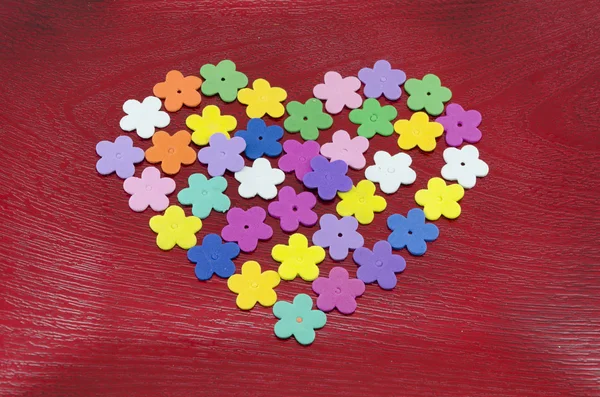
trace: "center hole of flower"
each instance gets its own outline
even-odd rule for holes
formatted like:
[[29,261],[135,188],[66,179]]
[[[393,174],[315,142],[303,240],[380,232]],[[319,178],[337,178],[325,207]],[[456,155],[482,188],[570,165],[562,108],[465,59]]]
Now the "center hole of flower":
[[221,79],[221,81],[225,81],[225,77],[221,77],[220,81]]
[[292,211],[297,211],[298,209],[299,208],[295,205],[292,206]]
[[152,190],[152,186],[150,185],[146,185],[145,189],[148,191],[151,191]]
[[370,116],[370,120],[374,122],[375,121],[378,119],[378,116],[374,114]]
[[212,255],[211,253],[211,259],[216,260],[220,257],[219,256],[217,253],[213,253]]
[[377,267],[381,267],[383,264],[384,263],[380,260],[377,260],[375,263],[375,264]]
[[347,148],[343,148],[342,151],[344,153],[348,153],[348,149]]
[[462,127],[463,125],[463,124],[460,120],[457,124],[458,127]]
[[295,259],[299,262],[303,262],[303,258],[304,257],[300,256]]
[[467,165],[463,162],[460,163],[461,166],[464,166]]
[[306,162],[306,158],[304,157],[300,157],[299,160],[301,162]]
[[308,119],[308,117],[304,116],[303,119],[303,121],[307,121]]
[[366,201],[367,200],[363,197],[360,197],[359,200],[360,203],[365,203]]
[[408,230],[408,232],[406,232],[410,235],[411,235],[413,234],[412,230]]
[[302,323],[303,319],[301,317],[297,317],[296,320],[297,323]]
[[258,138],[259,142],[261,140],[263,140],[263,138],[264,137],[260,136]]
[[243,228],[247,230],[248,228],[249,230],[249,225],[244,225],[244,227]]
[[420,135],[420,130],[416,129],[412,131],[413,135],[417,136]]
[[172,230],[173,229],[177,229],[178,228],[178,224],[174,223],[171,225]]
[[175,149],[173,148],[169,148],[168,151],[169,154],[173,154],[175,151]]
[[329,181],[332,180],[332,176],[329,174],[325,174],[325,179]]
[[178,94],[181,94],[182,92],[179,88],[177,91]]
[[337,235],[340,239],[343,235],[342,233],[338,233]]
[[225,157],[226,153],[227,152],[221,151],[220,150],[219,154],[221,157]]
[[395,171],[396,170],[392,167],[391,167],[387,169],[387,172],[390,173],[394,173]]
[[387,80],[385,76],[381,76],[380,79],[381,82],[385,82]]
[[208,191],[207,190],[203,190],[202,193],[202,195],[207,195],[208,193]]
[[334,291],[336,294],[340,294],[342,292],[340,288],[338,287],[336,287]]
[[258,288],[258,286],[259,286],[257,282],[254,281],[250,283],[252,289],[253,288]]
[[438,202],[442,202],[443,199],[442,196],[437,196],[436,199]]
[[116,153],[115,156],[117,159],[121,159],[122,158],[122,154],[120,153]]
[[427,92],[426,95],[429,96],[432,94],[429,92]]
[[267,100],[267,96],[263,96],[265,95],[261,96],[260,98],[262,101],[266,101]]

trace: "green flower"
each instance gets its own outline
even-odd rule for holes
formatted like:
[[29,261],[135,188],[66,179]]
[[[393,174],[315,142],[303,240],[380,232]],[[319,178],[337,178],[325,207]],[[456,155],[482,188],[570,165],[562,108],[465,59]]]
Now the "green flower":
[[233,102],[237,97],[238,90],[248,85],[248,79],[246,75],[236,70],[236,64],[229,60],[222,60],[217,65],[209,64],[203,65],[200,70],[200,74],[205,80],[202,84],[201,89],[202,93],[207,96],[212,96],[218,94],[224,102]]
[[407,102],[407,106],[414,111],[418,111],[424,109],[429,114],[433,116],[438,116],[444,111],[444,103],[450,100],[452,96],[451,90],[445,87],[442,87],[440,79],[435,74],[427,74],[420,80],[412,78],[407,80],[404,86],[406,92],[410,95]]
[[290,116],[284,121],[284,128],[289,132],[293,133],[300,132],[301,136],[304,140],[316,140],[319,136],[319,130],[323,130],[331,127],[333,123],[333,119],[330,115],[323,112],[323,105],[321,101],[314,98],[306,100],[305,104],[295,101],[290,102],[285,106]]
[[353,110],[349,114],[349,120],[355,124],[361,124],[357,131],[358,135],[368,138],[372,138],[377,133],[383,136],[389,136],[395,131],[391,122],[397,115],[397,111],[393,106],[389,105],[382,107],[376,99],[370,98],[364,101],[362,108]]
[[182,205],[192,205],[192,211],[193,215],[201,219],[206,218],[213,209],[219,212],[225,212],[229,209],[231,204],[230,200],[223,192],[227,187],[227,182],[225,178],[219,176],[207,180],[206,176],[202,174],[197,173],[191,175],[188,179],[189,187],[182,190],[178,193],[177,198]]
[[326,317],[325,313],[319,310],[312,310],[313,303],[311,297],[305,294],[299,294],[293,299],[293,303],[282,301],[278,301],[273,308],[273,314],[280,319],[275,325],[274,330],[276,336],[282,339],[287,339],[293,335],[298,342],[303,345],[309,345],[315,340],[315,333],[314,329],[322,328],[326,323]]

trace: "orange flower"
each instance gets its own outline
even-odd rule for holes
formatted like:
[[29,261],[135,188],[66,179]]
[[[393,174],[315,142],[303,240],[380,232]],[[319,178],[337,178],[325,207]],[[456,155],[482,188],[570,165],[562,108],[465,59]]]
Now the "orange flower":
[[181,164],[189,165],[195,162],[196,158],[196,153],[194,149],[190,147],[191,137],[187,131],[182,130],[177,132],[172,136],[164,131],[159,131],[154,134],[152,138],[153,146],[146,150],[145,155],[146,160],[151,163],[156,163],[161,162],[161,167],[164,172],[171,175],[176,174],[181,169]]
[[165,99],[164,104],[167,111],[174,112],[179,110],[184,104],[189,107],[194,107],[199,105],[201,101],[201,97],[198,91],[202,83],[202,79],[195,76],[188,76],[184,77],[180,71],[173,70],[167,73],[165,81],[157,84],[153,87],[153,94],[159,98]]

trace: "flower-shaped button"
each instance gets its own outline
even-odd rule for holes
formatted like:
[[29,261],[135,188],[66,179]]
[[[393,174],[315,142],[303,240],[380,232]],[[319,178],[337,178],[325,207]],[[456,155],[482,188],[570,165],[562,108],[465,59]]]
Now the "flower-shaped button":
[[395,131],[391,122],[397,115],[397,111],[392,105],[381,106],[379,102],[376,99],[370,98],[364,101],[362,108],[352,110],[349,115],[349,118],[352,123],[360,125],[357,131],[358,135],[368,138],[372,138],[375,134],[379,134],[383,136],[389,136]]
[[409,150],[417,146],[422,150],[426,152],[434,151],[436,144],[436,138],[442,135],[444,130],[442,125],[436,122],[430,122],[426,113],[422,112],[418,112],[413,114],[409,120],[402,119],[395,122],[394,127],[395,131],[401,136],[398,139],[398,146],[402,149]]
[[208,173],[212,176],[223,176],[226,170],[233,172],[238,172],[244,168],[244,158],[240,155],[244,150],[247,144],[242,138],[236,137],[229,139],[224,135],[220,133],[216,133],[211,136],[209,142],[209,146],[201,149],[198,154],[199,161],[204,164],[208,164]]
[[444,103],[450,100],[452,96],[450,89],[442,86],[439,78],[433,74],[426,74],[422,80],[412,78],[407,80],[405,84],[405,89],[409,96],[407,104],[410,110],[417,111],[424,109],[429,114],[433,116],[438,116],[444,111]]
[[163,250],[170,250],[176,245],[183,249],[188,249],[196,245],[197,241],[195,234],[202,228],[202,223],[200,219],[194,216],[187,217],[181,207],[177,206],[169,206],[163,215],[156,215],[151,218],[149,224],[151,229],[158,234],[156,240],[157,246]]
[[271,216],[280,220],[281,229],[287,232],[292,232],[297,230],[300,224],[307,226],[312,226],[316,224],[318,218],[317,214],[313,210],[316,204],[316,198],[311,192],[303,192],[296,194],[294,187],[286,186],[279,191],[278,200],[270,203],[268,207],[268,211]]
[[314,141],[308,141],[301,143],[294,140],[286,140],[283,144],[283,150],[287,153],[279,159],[278,164],[279,168],[285,172],[295,172],[295,175],[298,180],[302,181],[305,174],[311,171],[310,161],[319,154],[320,145]]
[[219,212],[226,212],[230,207],[231,203],[229,198],[223,193],[227,187],[227,180],[222,177],[214,177],[207,180],[206,176],[202,174],[197,173],[191,175],[188,179],[189,187],[181,190],[177,195],[179,202],[183,205],[192,205],[192,211],[193,215],[201,219],[208,217],[212,210]]
[[477,148],[471,145],[467,145],[459,149],[453,147],[445,149],[443,156],[446,163],[441,170],[442,177],[447,180],[452,181],[457,181],[464,189],[469,189],[475,186],[477,177],[483,177],[487,175],[489,171],[489,167],[483,160],[479,159],[479,152]]
[[201,102],[201,96],[198,90],[203,82],[198,76],[188,76],[184,77],[182,73],[176,70],[173,70],[167,73],[165,81],[157,84],[153,87],[153,94],[159,98],[164,99],[164,105],[166,110],[170,112],[175,112],[181,109],[183,105],[190,107],[198,106]]
[[255,261],[247,261],[242,265],[241,274],[235,274],[228,279],[227,284],[229,290],[237,294],[236,305],[243,310],[249,310],[253,308],[257,302],[264,307],[270,307],[274,305],[277,300],[277,295],[274,289],[280,282],[280,278],[277,272],[270,270],[261,272],[261,267],[259,263]]
[[266,216],[266,211],[260,207],[253,207],[245,211],[240,208],[233,208],[227,212],[227,220],[228,224],[222,230],[221,235],[225,241],[237,242],[240,248],[244,252],[251,252],[256,249],[259,240],[266,240],[272,237],[273,233],[273,229],[268,225],[264,223]]
[[154,167],[148,167],[143,170],[140,178],[134,177],[130,177],[125,180],[123,186],[125,191],[131,195],[129,202],[129,206],[133,211],[140,212],[144,211],[149,206],[155,211],[164,211],[169,205],[169,198],[166,196],[174,191],[176,186],[174,180],[170,178],[161,178],[159,170]]
[[173,175],[179,172],[182,164],[187,165],[193,164],[196,160],[196,152],[189,146],[191,141],[190,135],[185,129],[177,132],[172,136],[164,131],[158,131],[152,138],[153,146],[148,149],[145,154],[146,160],[150,163],[161,163],[161,169],[167,174]]
[[245,154],[249,159],[253,160],[263,156],[276,157],[280,155],[282,151],[282,146],[279,141],[283,136],[284,133],[282,128],[277,125],[267,126],[265,122],[260,118],[250,119],[247,125],[247,129],[238,131],[234,134],[237,137],[243,138],[246,143]]
[[229,139],[229,132],[235,129],[237,125],[237,121],[234,116],[226,115],[221,115],[220,109],[214,105],[208,105],[202,111],[202,116],[195,114],[188,116],[186,120],[186,126],[193,131],[192,136],[192,141],[198,145],[207,145],[211,136],[216,133],[224,134]]
[[252,85],[253,89],[247,88],[241,89],[238,94],[238,101],[247,106],[246,113],[249,118],[260,118],[267,114],[274,118],[278,118],[284,115],[285,110],[282,102],[287,98],[287,94],[285,90],[279,87],[272,87],[268,81],[263,79],[256,79]]
[[306,237],[299,233],[291,235],[288,241],[288,245],[280,244],[274,246],[272,250],[272,255],[273,259],[281,263],[278,270],[280,277],[285,280],[292,280],[299,275],[304,281],[314,281],[319,275],[319,269],[317,265],[325,259],[325,252],[323,248],[319,246],[308,246],[308,241]]
[[96,152],[101,157],[96,164],[96,170],[102,175],[108,175],[115,172],[119,178],[124,179],[131,177],[135,173],[135,168],[134,164],[139,163],[144,160],[144,153],[143,149],[133,146],[133,142],[131,138],[127,136],[118,136],[114,142],[108,141],[101,141],[96,146]]
[[275,198],[277,194],[277,185],[281,184],[285,178],[284,172],[276,168],[272,168],[270,162],[264,158],[257,158],[251,167],[246,166],[242,170],[235,173],[235,178],[240,184],[238,192],[242,198],[251,198],[258,195],[264,199],[269,200]]
[[407,185],[412,184],[416,179],[416,172],[410,168],[413,159],[406,153],[399,153],[392,156],[387,152],[383,151],[377,151],[374,156],[375,165],[369,166],[365,172],[365,177],[371,181],[380,184],[380,188],[384,193],[391,194],[396,192],[402,184]]
[[361,169],[367,164],[364,155],[369,146],[369,141],[367,138],[360,136],[355,137],[351,139],[347,131],[343,130],[337,130],[332,137],[332,142],[324,144],[321,148],[321,154],[325,157],[332,160],[341,160],[347,163],[350,168],[357,169]]
[[401,70],[391,68],[391,64],[385,60],[380,60],[375,63],[374,68],[362,68],[358,74],[358,78],[365,84],[364,93],[367,98],[379,98],[382,94],[389,100],[396,100],[400,98],[401,94],[401,90],[400,86],[406,81],[406,74]]
[[123,110],[127,115],[121,118],[120,123],[121,129],[129,132],[135,130],[138,136],[145,139],[150,138],[155,132],[155,128],[164,128],[170,123],[170,116],[165,112],[160,110],[162,104],[161,100],[154,96],[150,96],[145,98],[142,102],[132,99],[126,101],[123,105]]
[[314,341],[316,334],[314,330],[324,327],[326,323],[326,317],[325,313],[319,310],[312,310],[313,304],[311,297],[305,294],[299,294],[294,298],[293,303],[282,301],[278,301],[273,307],[273,315],[279,319],[274,328],[274,332],[277,337],[281,339],[286,339],[292,336],[302,345],[310,345]]
[[358,222],[355,217],[345,217],[338,219],[334,214],[326,214],[321,217],[319,222],[320,230],[316,231],[312,238],[313,244],[320,246],[324,248],[329,248],[329,253],[332,259],[337,260],[342,260],[346,258],[350,249],[356,249],[364,245],[364,240],[361,234],[357,232]]
[[482,134],[478,127],[482,120],[481,113],[475,110],[464,110],[461,105],[452,103],[446,107],[446,114],[437,118],[436,122],[442,124],[446,132],[445,137],[446,143],[450,146],[460,146],[465,141],[471,143],[476,143],[481,139]]
[[289,102],[286,106],[289,116],[284,122],[284,127],[288,132],[293,133],[300,132],[301,137],[305,140],[316,140],[319,136],[319,131],[327,129],[331,127],[333,123],[333,118],[328,114],[323,112],[323,105],[321,101],[312,97],[303,104],[296,101]]
[[368,180],[362,180],[348,192],[341,192],[337,194],[342,200],[337,204],[336,209],[337,213],[341,216],[355,216],[359,223],[364,224],[368,224],[372,222],[374,218],[374,212],[382,212],[387,206],[386,200],[382,197],[374,194],[376,189],[374,183]]
[[208,280],[215,274],[222,278],[227,278],[231,276],[235,273],[235,265],[232,260],[239,255],[240,249],[238,245],[230,242],[224,243],[218,234],[209,234],[204,237],[201,245],[192,247],[186,255],[191,262],[196,264],[195,269],[195,275],[200,280]]
[[420,205],[424,207],[423,210],[428,220],[436,220],[443,216],[449,219],[455,219],[461,214],[461,208],[458,202],[464,195],[464,189],[461,185],[455,184],[446,186],[445,180],[437,177],[430,179],[428,183],[428,188],[417,191],[415,195],[415,201]]
[[346,174],[348,170],[348,166],[344,161],[338,160],[330,162],[322,156],[315,156],[310,163],[312,171],[304,175],[303,182],[306,187],[311,188],[316,188],[318,192],[319,197],[325,200],[332,200],[338,192],[348,192],[352,187],[352,180]]
[[336,308],[343,314],[351,314],[356,310],[357,304],[355,298],[363,294],[365,290],[365,285],[363,281],[359,279],[350,279],[347,270],[341,267],[335,267],[330,270],[328,278],[320,277],[315,280],[312,285],[313,291],[319,295],[317,299],[317,307],[324,312],[329,312]]
[[325,74],[324,79],[324,84],[319,84],[314,87],[313,92],[314,96],[319,99],[325,100],[325,108],[329,113],[334,114],[340,113],[345,106],[351,109],[355,109],[361,105],[363,101],[361,96],[357,92],[361,85],[360,79],[352,76],[343,78],[338,72],[330,71]]
[[401,256],[392,254],[392,246],[386,241],[378,241],[374,246],[372,251],[365,247],[358,248],[353,254],[353,258],[359,267],[357,273],[357,277],[366,283],[370,283],[377,282],[380,287],[387,290],[392,289],[396,286],[397,282],[396,273],[402,272],[406,267],[406,262]]
[[205,80],[201,88],[202,93],[207,96],[212,96],[218,94],[223,102],[232,102],[237,98],[238,90],[248,85],[248,79],[246,75],[241,72],[237,71],[235,63],[229,60],[222,60],[217,65],[209,64],[203,65],[200,70],[200,74]]
[[427,243],[436,240],[439,235],[439,229],[433,224],[425,222],[425,215],[422,209],[414,208],[409,211],[406,218],[398,213],[390,216],[387,221],[388,228],[393,231],[388,238],[388,241],[394,249],[402,249],[406,247],[409,252],[415,256],[421,256],[427,251]]

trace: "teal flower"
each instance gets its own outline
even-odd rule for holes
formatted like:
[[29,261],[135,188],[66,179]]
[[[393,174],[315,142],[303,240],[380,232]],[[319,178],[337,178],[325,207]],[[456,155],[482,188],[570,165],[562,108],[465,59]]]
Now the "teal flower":
[[315,340],[315,329],[321,329],[326,323],[326,317],[325,313],[319,310],[312,310],[313,302],[309,295],[303,294],[299,294],[293,299],[293,303],[282,301],[278,301],[273,308],[273,314],[280,319],[275,325],[274,330],[276,336],[282,339],[287,339],[293,335],[298,342],[303,345],[309,345]]
[[201,89],[202,93],[207,96],[212,96],[218,94],[224,102],[232,102],[237,99],[238,90],[248,85],[248,79],[246,75],[236,70],[236,64],[229,60],[222,60],[217,65],[209,64],[203,65],[200,70],[200,74],[205,80],[202,84]]
[[219,176],[207,180],[206,176],[202,174],[197,173],[191,175],[188,179],[189,187],[184,189],[179,192],[177,198],[182,205],[192,205],[192,211],[193,215],[201,219],[206,218],[213,209],[219,212],[226,212],[230,207],[231,203],[229,198],[223,193],[227,187],[227,182],[225,178]]

